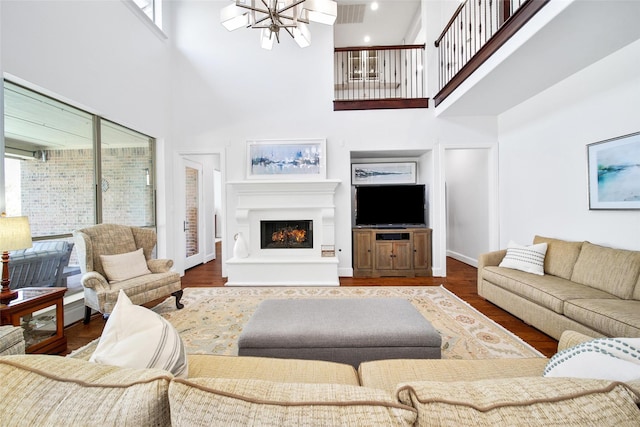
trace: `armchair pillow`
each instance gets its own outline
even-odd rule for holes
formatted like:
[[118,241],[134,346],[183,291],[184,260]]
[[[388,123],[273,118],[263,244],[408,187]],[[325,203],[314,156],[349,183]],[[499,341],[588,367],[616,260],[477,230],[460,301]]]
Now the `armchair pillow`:
[[142,248],[132,252],[114,255],[100,255],[100,259],[108,281],[111,283],[116,283],[121,281],[151,273],[147,266],[147,263]]

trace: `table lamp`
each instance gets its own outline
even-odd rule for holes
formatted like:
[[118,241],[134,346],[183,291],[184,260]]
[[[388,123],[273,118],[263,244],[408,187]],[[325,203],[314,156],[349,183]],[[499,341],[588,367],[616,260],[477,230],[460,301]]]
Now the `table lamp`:
[[29,223],[27,216],[11,217],[6,217],[3,213],[0,217],[0,251],[2,251],[1,262],[2,260],[2,276],[0,298],[0,304],[5,304],[18,297],[18,292],[10,289],[9,260],[9,251],[24,249],[32,247],[32,241]]

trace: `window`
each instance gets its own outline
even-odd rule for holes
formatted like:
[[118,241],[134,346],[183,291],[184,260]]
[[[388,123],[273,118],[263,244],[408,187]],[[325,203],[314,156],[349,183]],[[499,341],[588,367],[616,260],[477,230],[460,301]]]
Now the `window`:
[[6,209],[9,216],[28,215],[33,238],[70,237],[71,232],[75,229],[102,222],[110,222],[155,227],[154,182],[154,158],[155,140],[147,136],[5,80],[4,85],[5,109],[5,175]]
[[132,0],[148,18],[153,22],[160,28],[162,28],[161,0]]

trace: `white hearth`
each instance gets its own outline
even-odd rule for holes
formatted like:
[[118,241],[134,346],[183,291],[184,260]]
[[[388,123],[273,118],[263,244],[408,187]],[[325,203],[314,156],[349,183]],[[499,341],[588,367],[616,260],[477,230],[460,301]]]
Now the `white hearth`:
[[[233,257],[227,260],[228,286],[339,286],[338,269],[338,259],[335,255],[335,212],[334,193],[341,180],[294,181],[256,180],[228,182],[229,190],[228,195],[235,199],[235,217],[237,225],[237,233],[241,234],[246,244],[248,255],[244,257]],[[293,221],[296,220],[311,220],[313,225],[312,248],[291,248],[265,249],[261,248],[261,221]]]

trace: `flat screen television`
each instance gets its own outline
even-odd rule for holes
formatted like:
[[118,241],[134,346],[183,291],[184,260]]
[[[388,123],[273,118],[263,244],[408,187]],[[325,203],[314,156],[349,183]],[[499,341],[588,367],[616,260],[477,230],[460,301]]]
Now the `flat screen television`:
[[355,193],[356,204],[355,208],[356,212],[355,219],[356,226],[364,226],[379,227],[386,226],[390,227],[415,226],[426,226],[425,184],[404,185],[366,185],[356,186]]

